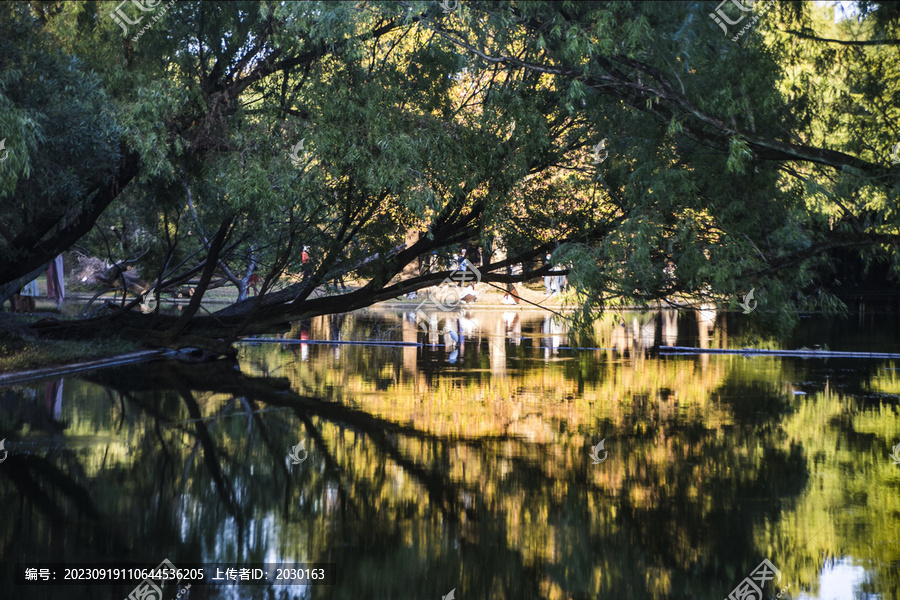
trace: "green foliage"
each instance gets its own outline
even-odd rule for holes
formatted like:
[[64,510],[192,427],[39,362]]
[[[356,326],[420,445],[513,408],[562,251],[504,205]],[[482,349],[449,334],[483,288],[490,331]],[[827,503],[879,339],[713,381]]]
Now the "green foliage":
[[[777,324],[794,322],[798,308],[842,308],[823,288],[830,279],[828,252],[836,248],[858,248],[868,264],[898,264],[897,173],[884,167],[897,135],[897,72],[886,45],[840,45],[815,39],[890,36],[896,21],[875,4],[861,22],[838,22],[814,5],[767,10],[736,44],[709,19],[709,3],[567,3],[531,2],[463,3],[448,15],[434,2],[386,3],[179,2],[134,41],[107,15],[113,3],[85,3],[42,12],[40,24],[23,5],[4,9],[10,23],[19,21],[21,56],[43,57],[38,76],[69,91],[65,120],[70,132],[46,143],[49,149],[92,148],[65,161],[71,168],[53,181],[37,178],[27,197],[58,211],[44,196],[62,194],[83,203],[86,164],[95,166],[94,181],[114,170],[116,142],[141,154],[141,170],[81,245],[94,253],[110,245],[101,231],[125,232],[114,250],[125,255],[147,250],[144,260],[155,270],[196,263],[219,224],[233,218],[226,263],[240,273],[252,259],[286,282],[303,269],[299,248],[310,246],[319,283],[326,274],[396,250],[410,231],[424,232],[444,252],[462,242],[500,244],[527,264],[549,246],[574,271],[570,279],[587,312],[620,302],[643,304],[667,299],[732,307],[751,288],[766,304],[750,318]],[[3,93],[10,144],[42,145],[49,113],[39,87],[16,103]],[[12,156],[3,180],[6,191],[37,165],[34,152]],[[0,75],[3,90],[25,85],[24,57]],[[397,267],[381,260],[373,292],[397,273]],[[603,160],[596,145],[605,139]]]
[[108,179],[118,163],[120,130],[101,80],[96,74],[85,72],[83,62],[54,48],[34,18],[19,4],[5,4],[0,11],[0,137],[5,138],[9,157],[0,171],[0,220],[6,233],[0,239],[0,256],[4,262],[21,259],[21,252],[11,244],[11,235],[32,235],[45,219],[61,220],[58,226],[66,225],[86,202],[88,194],[99,184]]

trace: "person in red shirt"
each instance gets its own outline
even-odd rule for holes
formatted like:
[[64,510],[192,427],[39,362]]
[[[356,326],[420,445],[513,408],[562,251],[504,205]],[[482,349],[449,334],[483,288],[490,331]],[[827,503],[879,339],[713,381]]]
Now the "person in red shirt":
[[301,257],[303,268],[302,267],[303,281],[305,282],[311,276],[310,257],[308,252],[309,248],[308,246],[303,246]]
[[250,277],[247,282],[247,286],[248,296],[250,289],[254,291],[255,295],[259,295],[258,284],[260,283],[261,279],[258,274],[254,273]]

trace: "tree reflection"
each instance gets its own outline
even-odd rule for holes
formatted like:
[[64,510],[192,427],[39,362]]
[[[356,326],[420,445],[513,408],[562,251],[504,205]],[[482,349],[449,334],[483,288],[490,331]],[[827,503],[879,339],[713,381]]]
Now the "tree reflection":
[[[792,583],[813,588],[823,555],[871,560],[872,586],[886,598],[900,590],[893,565],[900,540],[888,468],[872,451],[896,433],[894,415],[832,390],[793,397],[787,386],[822,367],[774,358],[712,357],[705,368],[695,357],[656,358],[634,348],[671,335],[672,315],[640,316],[605,326],[601,338],[629,346],[628,351],[559,351],[545,363],[559,333],[541,317],[495,313],[466,317],[462,365],[447,364],[448,348],[307,346],[304,361],[298,346],[271,344],[245,348],[240,361],[200,365],[154,364],[95,372],[65,383],[62,405],[29,401],[25,387],[2,393],[0,435],[37,444],[55,440],[56,447],[15,454],[0,470],[0,499],[17,517],[1,523],[4,562],[143,559],[156,565],[163,556],[176,563],[335,562],[342,568],[339,585],[311,587],[312,598],[439,597],[454,587],[468,597],[541,598],[622,598],[723,597],[763,558],[770,558]],[[430,334],[405,322],[350,316],[342,323],[311,322],[316,335],[358,337],[360,330],[403,339]],[[893,389],[891,375],[860,378],[860,388]],[[241,598],[280,597],[282,588],[245,587]],[[604,437],[609,460],[593,466],[587,452]],[[304,439],[310,456],[300,465],[290,464],[289,449]],[[195,587],[190,597],[228,597],[216,587]],[[71,588],[73,598],[96,598],[97,588]],[[58,591],[28,590],[29,598],[59,598]]]

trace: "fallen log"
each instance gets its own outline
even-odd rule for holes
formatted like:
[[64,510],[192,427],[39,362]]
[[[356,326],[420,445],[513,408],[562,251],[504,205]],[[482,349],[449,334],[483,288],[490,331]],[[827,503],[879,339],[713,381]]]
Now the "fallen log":
[[414,342],[394,341],[368,341],[320,340],[303,340],[291,338],[284,339],[270,338],[244,338],[236,341],[238,343],[246,343],[250,344],[263,343],[294,344],[343,345],[376,346],[392,346],[394,347],[413,346],[420,347],[424,344]]
[[881,353],[849,352],[822,350],[769,350],[749,348],[739,349],[709,349],[690,347],[668,346],[659,346],[659,354],[733,354],[749,356],[757,355],[814,358],[896,358],[900,359],[900,354],[894,353]]
[[106,368],[147,361],[168,358],[174,356],[176,352],[159,349],[134,352],[105,358],[101,358],[75,363],[0,374],[0,384],[5,386],[50,377],[57,378],[61,376],[84,371]]

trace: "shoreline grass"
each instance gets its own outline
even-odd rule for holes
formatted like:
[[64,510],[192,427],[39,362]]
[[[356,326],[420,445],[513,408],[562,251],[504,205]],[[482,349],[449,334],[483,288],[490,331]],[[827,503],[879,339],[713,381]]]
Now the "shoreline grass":
[[0,374],[30,369],[60,366],[83,361],[109,357],[145,349],[140,344],[115,337],[108,337],[89,340],[57,340],[39,339],[29,331],[28,325],[42,318],[35,315],[15,315],[7,313],[0,313]]

